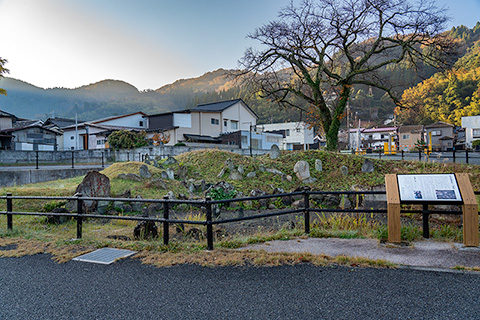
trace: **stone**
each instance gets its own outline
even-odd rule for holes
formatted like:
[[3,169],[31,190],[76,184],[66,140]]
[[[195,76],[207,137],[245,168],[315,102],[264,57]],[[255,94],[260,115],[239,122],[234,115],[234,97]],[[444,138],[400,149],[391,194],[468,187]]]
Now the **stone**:
[[185,180],[187,177],[187,167],[184,165],[180,165],[178,169],[178,176],[179,180]]
[[254,171],[250,172],[245,176],[248,178],[255,178],[256,176],[256,172]]
[[243,175],[245,171],[244,168],[244,166],[243,165],[239,165],[237,169],[239,173]]
[[303,199],[299,199],[301,200],[297,200],[291,204],[292,208],[303,208],[305,207],[305,203]]
[[364,173],[370,173],[374,172],[374,162],[367,158],[365,158],[364,163],[363,163],[361,171]]
[[[138,212],[142,212],[142,210],[144,203],[140,202],[134,202],[130,205],[132,206],[132,211]],[[142,199],[143,198],[139,195],[134,198],[138,199]]]
[[347,167],[344,165],[342,165],[340,169],[342,174],[342,175],[347,176],[348,174],[348,167]]
[[235,169],[235,167],[231,158],[228,158],[225,162],[226,167],[230,170],[230,172],[234,171]]
[[306,184],[310,184],[316,182],[317,180],[316,178],[310,177],[304,180],[302,180],[302,183]]
[[111,197],[118,198],[131,198],[131,191],[132,190],[128,189],[123,192],[117,195]]
[[267,172],[274,174],[280,175],[280,176],[284,175],[280,170],[276,169],[267,168],[266,171]]
[[145,179],[149,179],[153,176],[152,175],[146,164],[142,164],[139,169],[139,173],[140,177],[144,178]]
[[168,179],[168,175],[166,171],[162,171],[161,174],[161,178],[164,179]]
[[145,153],[144,162],[144,163],[150,165],[151,163],[150,157],[148,153],[146,155]]
[[276,159],[281,156],[280,150],[278,146],[279,145],[273,144],[271,147],[270,152],[269,154],[271,159]]
[[288,175],[286,176],[286,180],[290,182],[294,180],[293,179],[292,176]]
[[273,187],[272,195],[273,194],[281,194],[285,193],[285,192],[283,188]]
[[176,200],[176,198],[173,192],[172,191],[168,191],[166,195],[167,199],[172,200]]
[[239,181],[237,180],[242,180],[243,178],[242,174],[236,170],[235,170],[231,172],[229,176],[229,179]]
[[140,182],[144,180],[138,175],[133,173],[120,173],[117,177],[117,178],[126,180],[130,180]]
[[322,161],[320,159],[316,159],[315,162],[315,169],[320,172],[323,170]]
[[265,166],[261,164],[259,166],[259,171],[261,172],[265,172],[266,170]]
[[102,214],[106,214],[110,207],[110,205],[111,201],[99,201],[97,205],[97,210],[96,208],[97,213]]
[[298,179],[302,181],[307,179],[310,178],[310,171],[308,162],[304,161],[299,161],[295,164],[294,169],[294,171],[296,174],[298,178]]
[[[102,174],[94,170],[90,170],[87,174],[81,183],[77,187],[75,192],[76,194],[81,193],[85,197],[110,197],[110,180],[106,175]],[[84,212],[95,212],[97,205],[97,201],[91,200],[83,201],[84,208]],[[76,211],[76,201],[69,201],[74,203],[74,207]]]
[[223,167],[217,176],[217,178],[222,178],[226,172],[226,167]]
[[160,166],[157,160],[153,160],[153,161],[152,165],[157,168],[161,167]]
[[[59,216],[47,215],[46,218],[46,223],[51,224],[61,224],[66,222],[70,220],[71,218],[72,217],[63,216]],[[50,212],[55,213],[69,213],[69,211],[67,208],[61,207],[56,207],[58,208],[55,208]]]
[[154,239],[158,237],[158,229],[156,225],[153,221],[140,221],[134,229],[133,235],[136,240],[143,239]]
[[155,216],[159,215],[162,211],[163,206],[162,205],[157,203],[152,203],[154,204],[150,204],[147,208],[147,215],[150,216]]
[[151,187],[159,189],[167,189],[167,185],[166,184],[162,179],[156,178],[157,179],[152,179],[150,182]]
[[163,164],[165,165],[169,165],[177,163],[177,160],[174,158],[170,156],[168,156],[166,160],[165,160]]
[[236,190],[234,186],[228,182],[222,181],[218,183],[210,186],[206,191],[205,194],[207,197],[209,194],[210,190],[221,188],[225,194],[230,194],[235,193],[236,195]]
[[171,180],[175,180],[174,170],[171,168],[167,168],[166,171],[167,174],[167,178]]

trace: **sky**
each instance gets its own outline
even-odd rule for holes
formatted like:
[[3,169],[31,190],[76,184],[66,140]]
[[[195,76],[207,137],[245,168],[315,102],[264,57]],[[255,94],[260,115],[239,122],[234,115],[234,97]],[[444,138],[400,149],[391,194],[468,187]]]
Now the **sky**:
[[[256,28],[276,19],[279,10],[289,4],[290,0],[92,0],[0,0],[0,57],[8,60],[6,66],[10,71],[9,76],[43,88],[59,87],[74,88],[107,79],[124,80],[141,90],[156,89],[180,79],[195,77],[220,68],[235,69],[246,48],[258,44],[245,36]],[[480,19],[480,0],[437,0],[439,5],[449,7],[448,15],[452,17],[449,28],[463,24],[471,29]]]

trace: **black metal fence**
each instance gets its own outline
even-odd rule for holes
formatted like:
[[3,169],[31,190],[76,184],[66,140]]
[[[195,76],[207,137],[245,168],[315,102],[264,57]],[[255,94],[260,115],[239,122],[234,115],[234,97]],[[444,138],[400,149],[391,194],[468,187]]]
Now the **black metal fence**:
[[456,150],[437,152],[436,151],[430,152],[426,152],[422,150],[416,151],[403,151],[405,150],[398,151],[394,154],[384,154],[383,149],[374,150],[370,153],[366,153],[365,156],[372,158],[381,159],[404,160],[416,160],[420,161],[443,162],[447,162],[460,163],[480,165],[480,152],[468,150]]
[[[303,191],[269,195],[222,200],[212,200],[209,196],[203,200],[171,200],[166,196],[162,199],[114,198],[84,197],[80,194],[70,197],[14,196],[10,194],[0,196],[0,200],[6,200],[6,211],[0,211],[0,215],[7,215],[7,227],[10,231],[13,227],[13,215],[49,216],[71,217],[76,219],[76,235],[77,239],[82,239],[82,224],[85,219],[148,221],[156,222],[163,225],[163,243],[168,246],[170,233],[169,228],[171,224],[202,225],[206,227],[207,250],[214,250],[214,237],[213,226],[218,225],[255,219],[302,213],[304,218],[304,232],[309,235],[311,223],[310,212],[329,213],[356,213],[387,214],[387,209],[339,209],[311,207],[311,195],[385,195],[386,191],[312,191],[306,186]],[[289,209],[243,217],[224,219],[213,219],[212,206],[240,202],[276,198],[300,196],[303,200],[303,207]],[[84,213],[84,201],[115,201],[163,204],[163,217],[131,216],[122,216]],[[13,207],[13,200],[67,200],[76,202],[77,213],[16,212]],[[199,221],[176,219],[170,218],[170,207],[180,204],[204,207],[206,220]],[[424,238],[429,238],[429,214],[462,214],[461,210],[455,211],[429,210],[428,205],[423,205],[422,210],[402,209],[401,213],[418,213],[423,215],[423,234]],[[474,193],[479,196],[480,191]]]

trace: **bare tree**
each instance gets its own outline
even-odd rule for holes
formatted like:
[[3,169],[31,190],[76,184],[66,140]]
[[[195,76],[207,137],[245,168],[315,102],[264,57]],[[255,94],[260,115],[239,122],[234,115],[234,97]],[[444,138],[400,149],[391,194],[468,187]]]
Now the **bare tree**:
[[[388,77],[382,77],[387,66],[403,64],[413,68],[421,62],[439,67],[446,67],[449,61],[448,57],[454,53],[452,41],[442,32],[448,19],[441,8],[437,7],[433,1],[422,0],[411,3],[407,0],[303,0],[297,8],[293,2],[279,13],[279,19],[256,29],[249,37],[259,41],[261,45],[259,50],[248,48],[240,62],[243,76],[256,84],[265,97],[273,100],[282,105],[294,106],[307,112],[313,108],[327,137],[327,149],[332,150],[337,149],[339,127],[353,85],[361,84],[378,88],[385,91],[399,106],[399,93],[394,91],[394,84],[388,83]],[[305,103],[291,102],[300,100]]]
[[[10,71],[4,67],[7,62],[7,60],[0,57],[0,79],[4,77],[3,73],[4,75]],[[0,88],[0,94],[5,95],[7,95],[7,93],[5,89]]]

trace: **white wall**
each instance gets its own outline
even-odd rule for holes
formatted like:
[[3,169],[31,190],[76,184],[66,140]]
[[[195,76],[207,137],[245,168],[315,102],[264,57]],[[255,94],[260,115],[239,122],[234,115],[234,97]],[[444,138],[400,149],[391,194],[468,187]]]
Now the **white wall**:
[[[140,114],[134,114],[129,116],[98,122],[99,125],[108,125],[121,126],[135,128],[140,128],[147,129],[148,125],[147,118]],[[139,126],[141,121],[143,122],[143,126]],[[97,123],[97,121],[93,121],[92,123]]]
[[466,145],[467,147],[471,147],[472,141],[480,138],[474,138],[473,135],[473,130],[475,129],[479,129],[480,131],[480,116],[470,116],[466,117],[462,117],[462,127],[465,128]]
[[297,145],[314,144],[314,132],[313,128],[308,129],[308,125],[304,122],[290,122],[286,123],[280,123],[260,125],[256,127],[265,131],[288,130],[288,133],[284,139],[283,144],[280,148],[284,150],[291,150],[293,147],[293,145]]

